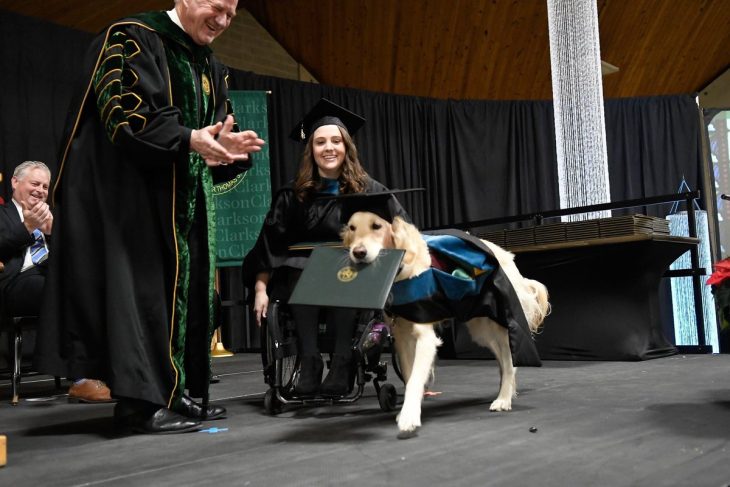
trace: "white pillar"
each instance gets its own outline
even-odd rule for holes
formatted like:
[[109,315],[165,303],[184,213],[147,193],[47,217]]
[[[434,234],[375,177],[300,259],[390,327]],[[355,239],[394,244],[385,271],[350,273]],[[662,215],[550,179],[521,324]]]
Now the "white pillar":
[[[548,12],[551,63],[560,201],[561,209],[610,202],[610,191],[607,160],[597,7],[597,0],[547,0]],[[569,217],[565,220],[579,220],[610,216],[610,211]]]

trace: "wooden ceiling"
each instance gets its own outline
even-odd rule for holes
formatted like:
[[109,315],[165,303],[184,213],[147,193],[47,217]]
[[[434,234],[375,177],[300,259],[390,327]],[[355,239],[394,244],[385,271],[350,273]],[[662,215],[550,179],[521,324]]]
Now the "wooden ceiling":
[[[552,97],[546,0],[239,0],[239,8],[244,6],[287,51],[322,83],[391,93],[453,99],[548,99]],[[698,92],[730,67],[730,0],[597,0],[602,60],[619,67],[619,72],[604,77],[604,95],[610,98]],[[0,0],[0,8],[45,19],[82,30],[96,32],[115,19],[137,11],[169,8],[172,0],[42,0],[34,1]]]
[[[239,4],[246,7],[285,49],[322,83],[386,92],[441,98],[469,99],[552,99],[547,10],[547,0],[320,0],[313,2],[306,0],[240,0]],[[621,97],[698,92],[730,66],[730,0],[597,0],[602,59],[620,68],[617,73],[604,77],[604,96]]]
[[114,21],[134,13],[151,10],[169,9],[173,4],[173,0],[0,0],[0,8],[17,13],[50,21],[57,24],[92,33],[96,33]]

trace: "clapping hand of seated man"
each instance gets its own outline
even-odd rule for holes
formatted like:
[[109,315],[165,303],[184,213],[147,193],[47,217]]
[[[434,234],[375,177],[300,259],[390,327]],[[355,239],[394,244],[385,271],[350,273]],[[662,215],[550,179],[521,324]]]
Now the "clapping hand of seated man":
[[46,202],[39,200],[30,206],[26,202],[21,202],[23,209],[24,224],[27,229],[31,233],[37,228],[47,235],[50,235],[52,231],[53,217],[50,208]]
[[228,165],[238,160],[247,160],[250,153],[260,151],[265,142],[254,131],[248,130],[241,132],[233,132],[234,120],[232,116],[228,115],[225,121],[197,130],[192,130],[190,143],[191,149],[199,153],[204,159],[208,166]]

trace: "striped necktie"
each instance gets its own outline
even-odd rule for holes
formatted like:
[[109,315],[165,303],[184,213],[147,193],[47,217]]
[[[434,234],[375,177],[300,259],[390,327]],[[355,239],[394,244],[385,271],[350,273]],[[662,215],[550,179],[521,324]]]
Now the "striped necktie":
[[48,250],[45,245],[43,235],[39,229],[36,229],[33,231],[34,241],[30,248],[31,259],[33,264],[37,265],[43,262],[47,258],[48,254]]

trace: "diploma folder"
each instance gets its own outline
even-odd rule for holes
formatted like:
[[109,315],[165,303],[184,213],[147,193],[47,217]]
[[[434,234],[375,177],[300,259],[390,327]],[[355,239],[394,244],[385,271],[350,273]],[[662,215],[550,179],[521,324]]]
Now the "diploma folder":
[[396,249],[383,249],[375,260],[369,264],[356,264],[350,261],[348,249],[315,246],[295,286],[288,303],[294,305],[308,305],[378,310],[385,308],[393,282],[398,272],[404,251]]

